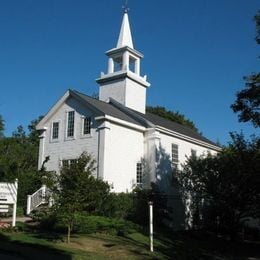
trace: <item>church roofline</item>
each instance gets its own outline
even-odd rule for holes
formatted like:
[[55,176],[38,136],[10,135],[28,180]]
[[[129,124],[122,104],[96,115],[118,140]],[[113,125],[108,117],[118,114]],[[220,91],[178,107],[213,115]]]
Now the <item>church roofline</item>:
[[144,87],[149,87],[150,85],[150,83],[146,81],[146,79],[142,77],[138,76],[134,73],[128,70],[129,71],[120,71],[108,74],[101,75],[101,77],[97,79],[96,80],[97,83],[104,83],[112,81],[123,78],[127,78],[131,79],[140,84]]
[[134,49],[129,47],[130,46],[125,46],[118,48],[114,48],[107,51],[104,53],[108,56],[112,56],[115,55],[116,57],[116,54],[119,54],[127,50],[128,51],[134,55],[140,58],[142,58],[145,56],[142,53]]

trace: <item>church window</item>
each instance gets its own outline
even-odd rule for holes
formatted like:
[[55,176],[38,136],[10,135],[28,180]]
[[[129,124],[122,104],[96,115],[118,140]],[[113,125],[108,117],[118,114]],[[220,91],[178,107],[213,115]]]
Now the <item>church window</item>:
[[176,144],[172,144],[172,166],[173,170],[177,170],[179,161],[178,145]]
[[62,167],[67,168],[74,168],[76,165],[78,161],[77,159],[64,159],[66,160],[62,160]]
[[191,149],[191,156],[196,157],[197,155],[197,151],[195,149]]
[[138,187],[142,187],[143,181],[143,164],[141,163],[137,163],[136,166],[136,183]]
[[83,120],[83,135],[89,135],[91,132],[91,117],[84,117]]
[[59,122],[53,122],[52,127],[52,140],[57,140],[59,137]]
[[74,125],[75,115],[75,111],[70,111],[68,112],[67,125],[67,137],[74,137]]

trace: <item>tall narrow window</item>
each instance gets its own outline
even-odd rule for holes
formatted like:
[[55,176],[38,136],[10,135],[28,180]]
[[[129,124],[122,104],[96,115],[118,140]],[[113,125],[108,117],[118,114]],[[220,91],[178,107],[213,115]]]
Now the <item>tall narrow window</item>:
[[143,164],[141,163],[137,163],[136,166],[136,183],[138,187],[142,187],[143,181]]
[[178,165],[179,161],[178,146],[177,144],[172,144],[172,168],[175,170],[177,170]]
[[91,133],[91,117],[84,117],[83,120],[83,135],[87,135]]
[[67,137],[74,137],[74,125],[75,115],[75,111],[69,111],[68,114],[67,129]]
[[52,127],[52,138],[53,140],[57,140],[59,137],[59,122],[53,122]]

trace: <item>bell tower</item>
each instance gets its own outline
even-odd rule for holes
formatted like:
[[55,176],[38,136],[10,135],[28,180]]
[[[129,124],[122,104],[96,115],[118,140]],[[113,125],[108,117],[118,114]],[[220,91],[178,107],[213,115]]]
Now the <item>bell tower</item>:
[[142,113],[145,113],[146,101],[146,89],[151,85],[147,81],[145,76],[140,76],[140,63],[143,56],[141,53],[134,49],[130,27],[129,22],[127,8],[124,12],[121,28],[116,48],[114,48],[106,52],[108,59],[108,66],[107,73],[101,73],[101,77],[96,80],[99,85],[99,99],[103,101],[108,101],[110,97],[114,99],[125,106]]

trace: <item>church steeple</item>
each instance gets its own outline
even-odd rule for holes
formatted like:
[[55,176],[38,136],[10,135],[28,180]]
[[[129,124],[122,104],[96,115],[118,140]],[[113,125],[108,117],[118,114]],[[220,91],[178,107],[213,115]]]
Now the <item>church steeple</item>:
[[101,73],[101,77],[95,81],[100,84],[99,93],[99,98],[104,101],[108,101],[110,97],[116,100],[126,106],[145,114],[146,100],[146,88],[151,85],[146,81],[146,76],[140,76],[140,60],[144,57],[141,53],[134,49],[133,44],[127,9],[125,9],[116,48],[114,48],[106,52],[108,59],[108,68],[107,73]]
[[122,23],[120,33],[118,39],[117,45],[116,48],[120,48],[126,46],[130,47],[130,48],[134,49],[133,44],[132,38],[129,21],[128,16],[128,15],[127,11],[124,11],[124,14]]

